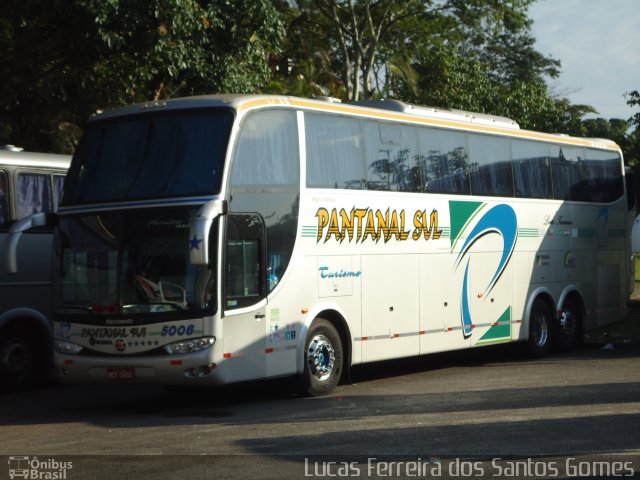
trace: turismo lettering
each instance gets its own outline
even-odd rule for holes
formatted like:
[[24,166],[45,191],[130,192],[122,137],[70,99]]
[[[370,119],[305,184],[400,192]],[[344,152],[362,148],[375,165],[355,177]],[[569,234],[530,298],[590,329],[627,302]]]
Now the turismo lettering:
[[360,208],[353,207],[350,211],[334,209],[329,211],[325,208],[319,208],[316,214],[318,221],[317,242],[324,240],[326,244],[332,237],[340,243],[346,239],[351,242],[361,243],[369,239],[377,243],[382,239],[387,244],[393,237],[398,241],[404,241],[410,238],[415,241],[422,239],[427,240],[441,238],[442,230],[438,228],[438,211],[434,208],[430,213],[425,210],[417,210],[413,216],[413,230],[407,229],[406,220],[406,214],[404,210],[397,211],[388,209],[384,212],[378,209]]
[[329,267],[325,266],[321,266],[319,269],[321,278],[341,278],[360,277],[362,271],[350,271],[340,270],[340,272],[335,272],[329,271]]

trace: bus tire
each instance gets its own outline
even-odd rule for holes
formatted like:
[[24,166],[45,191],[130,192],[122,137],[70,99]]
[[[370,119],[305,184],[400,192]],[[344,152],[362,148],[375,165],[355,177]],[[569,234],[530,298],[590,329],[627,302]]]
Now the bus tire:
[[554,342],[553,346],[555,351],[562,352],[566,352],[576,347],[579,342],[579,334],[581,326],[581,309],[577,300],[575,297],[568,297],[564,303],[559,316],[555,324],[555,329],[553,338]]
[[312,323],[305,342],[304,363],[304,368],[301,379],[303,393],[312,396],[319,396],[328,394],[338,385],[342,373],[344,362],[343,346],[339,333],[330,321],[317,317]]
[[530,356],[534,358],[539,358],[545,356],[550,352],[552,343],[552,336],[553,316],[552,311],[547,302],[538,297],[534,302],[532,306],[529,318],[529,332],[527,344],[527,349]]
[[5,391],[16,391],[23,390],[31,386],[40,372],[41,366],[41,361],[36,342],[32,341],[27,334],[22,329],[10,328],[0,332],[0,390]]

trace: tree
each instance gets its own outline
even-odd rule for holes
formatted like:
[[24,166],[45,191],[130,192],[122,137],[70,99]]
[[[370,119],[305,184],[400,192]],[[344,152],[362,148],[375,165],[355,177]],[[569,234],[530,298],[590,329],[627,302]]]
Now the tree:
[[595,138],[606,138],[614,141],[625,151],[628,142],[627,135],[627,131],[629,128],[629,124],[627,121],[620,119],[612,119],[597,118],[593,119],[587,119],[582,122],[585,129],[585,136]]
[[[628,163],[635,166],[640,165],[640,111],[637,111],[628,121],[630,126],[634,128],[633,132],[629,133],[627,140],[628,142],[625,152],[625,158]],[[640,92],[636,90],[625,95],[627,99],[627,104],[631,107],[640,107]]]
[[268,63],[269,55],[278,51],[284,34],[284,26],[280,14],[268,0],[235,0],[222,3],[209,0],[157,0],[146,2],[132,2],[125,0],[105,0],[91,4],[100,35],[107,48],[100,69],[126,73],[126,82],[118,82],[118,94],[111,101],[117,104],[128,103],[135,100],[144,100],[207,93],[243,92],[257,93],[268,81],[270,74]]
[[270,57],[272,76],[266,92],[271,93],[281,93],[304,97],[327,96],[346,98],[345,90],[339,73],[340,67],[332,53],[329,39],[320,29],[312,28],[314,21],[310,18],[318,13],[311,9],[299,9],[285,0],[281,0],[278,8],[286,23],[287,36],[283,41],[282,55]]
[[[424,51],[444,48],[460,57],[474,58],[485,67],[485,73],[492,82],[503,84],[516,80],[531,82],[541,80],[542,75],[558,76],[559,61],[544,56],[533,48],[534,40],[530,32],[531,21],[527,16],[527,9],[533,0],[403,0],[298,0],[292,10],[300,13],[296,21],[306,32],[312,32],[310,41],[321,44],[341,66],[340,73],[347,99],[371,98],[376,95],[398,96],[392,85],[397,77],[407,84],[415,84],[416,76],[412,70],[424,55]],[[299,51],[289,52],[297,64]]]
[[35,0],[27,2],[5,0],[0,13],[0,46],[5,53],[0,61],[0,74],[6,82],[0,89],[0,142],[16,143],[28,149],[66,152],[73,151],[77,137],[63,134],[67,141],[64,145],[55,142],[55,133],[62,128],[77,133],[88,117],[97,110],[141,101],[207,93],[238,92],[260,92],[270,78],[269,57],[279,51],[284,33],[282,17],[270,0],[229,0],[225,2],[210,0],[150,0],[143,2],[124,0]]
[[[627,99],[627,104],[631,107],[635,106],[640,107],[640,91],[636,90],[631,92],[630,92],[625,95]],[[640,128],[640,111],[637,111],[629,120],[630,125],[635,125],[636,129]]]
[[[376,97],[397,98],[408,102],[446,108],[455,108],[512,117],[526,128],[554,131],[581,135],[582,131],[581,116],[594,110],[589,105],[572,105],[568,100],[550,96],[545,79],[558,77],[560,62],[536,51],[530,29],[532,21],[527,17],[527,9],[533,0],[400,0],[300,0],[287,6],[296,41],[284,51],[296,82],[279,81],[278,86],[293,94],[304,90],[300,82],[309,78],[307,93],[329,95],[351,100]],[[331,64],[326,59],[334,58]]]
[[[409,39],[416,31],[408,31],[406,21],[415,17],[426,19],[432,0],[299,0],[294,3],[302,28],[311,34],[311,40],[322,46],[334,60],[335,70],[339,71],[345,98],[350,100],[373,97],[375,90],[374,70],[381,64],[380,56],[387,51],[386,47],[392,43],[392,39],[402,36]],[[422,22],[421,30],[429,27],[429,22]],[[301,60],[294,52],[294,63]]]
[[90,113],[87,109],[88,99],[84,96],[87,66],[92,58],[96,32],[91,14],[75,0],[45,0],[27,2],[16,0],[5,0],[0,13],[0,79],[0,144],[11,143],[34,150],[70,152],[79,133],[75,126]]

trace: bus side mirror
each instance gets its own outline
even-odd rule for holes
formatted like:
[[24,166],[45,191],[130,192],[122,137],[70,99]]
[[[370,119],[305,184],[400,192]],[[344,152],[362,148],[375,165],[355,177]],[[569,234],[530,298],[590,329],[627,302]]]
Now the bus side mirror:
[[19,220],[12,225],[8,233],[5,245],[5,258],[7,273],[14,274],[18,273],[17,258],[17,249],[22,233],[32,228],[44,226],[56,226],[58,218],[57,215],[52,213],[37,213]]
[[215,199],[208,202],[201,208],[192,221],[190,226],[189,243],[188,242],[190,263],[195,266],[207,266],[210,260],[209,256],[210,248],[209,242],[211,226],[216,218],[227,213],[227,201],[219,199]]

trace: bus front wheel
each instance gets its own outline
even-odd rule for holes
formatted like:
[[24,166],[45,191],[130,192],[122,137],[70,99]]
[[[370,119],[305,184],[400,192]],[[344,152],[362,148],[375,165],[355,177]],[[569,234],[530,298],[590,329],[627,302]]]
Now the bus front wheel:
[[9,390],[21,390],[30,386],[37,375],[38,368],[40,362],[35,343],[29,337],[26,333],[21,330],[12,328],[0,333],[0,391]]
[[308,332],[305,344],[304,361],[304,368],[301,380],[303,393],[312,396],[318,396],[328,394],[338,385],[343,369],[344,359],[342,342],[338,332],[331,322],[324,319],[319,318],[314,320]]
[[533,303],[529,319],[529,336],[527,344],[529,354],[535,358],[539,358],[549,354],[551,347],[553,318],[552,311],[548,304],[542,298],[537,298]]

